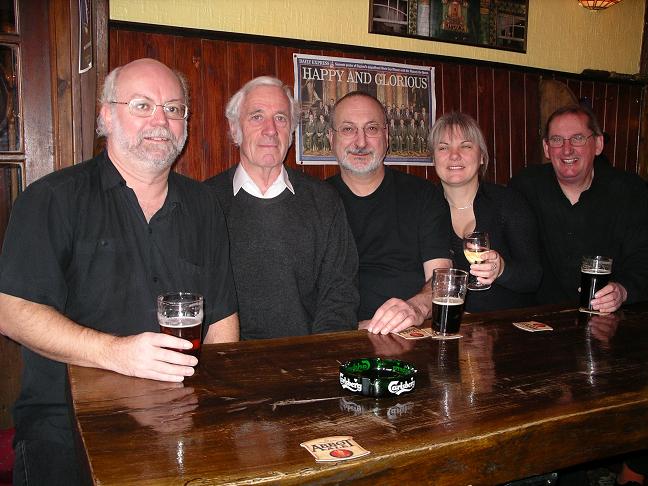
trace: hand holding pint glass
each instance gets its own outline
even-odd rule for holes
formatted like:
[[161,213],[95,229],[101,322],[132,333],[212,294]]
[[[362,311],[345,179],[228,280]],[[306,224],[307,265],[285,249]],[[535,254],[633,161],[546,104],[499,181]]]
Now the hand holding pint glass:
[[200,294],[184,292],[176,292],[159,295],[157,299],[157,314],[161,332],[173,336],[190,341],[193,346],[189,349],[173,349],[176,351],[192,355],[199,359],[202,334],[203,308],[203,298]]
[[432,280],[433,305],[432,320],[432,330],[441,335],[446,336],[458,333],[464,308],[464,303],[467,291],[468,273],[461,270],[449,268],[439,268],[434,270]]
[[592,306],[591,301],[595,298],[595,294],[603,288],[609,283],[612,271],[612,258],[604,256],[583,256],[581,263],[580,309],[581,312],[598,313]]

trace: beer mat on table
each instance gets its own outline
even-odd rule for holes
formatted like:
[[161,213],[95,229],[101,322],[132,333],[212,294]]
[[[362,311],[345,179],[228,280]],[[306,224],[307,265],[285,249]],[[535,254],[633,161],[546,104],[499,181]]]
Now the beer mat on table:
[[395,333],[399,336],[409,340],[412,339],[414,340],[427,338],[431,336],[432,331],[423,328],[419,328],[414,326],[408,328]]
[[334,462],[355,459],[366,455],[371,452],[366,450],[355,441],[352,436],[330,436],[332,437],[317,438],[300,444],[300,446],[306,449],[316,460],[316,462]]
[[610,313],[597,311],[596,310],[592,310],[581,307],[578,308],[579,312],[587,313],[595,315],[607,315]]
[[451,334],[445,335],[438,333],[435,331],[431,331],[431,338],[437,340],[450,340],[459,339],[463,337],[461,334]]
[[522,322],[514,322],[513,325],[518,328],[522,330],[530,332],[547,331],[553,331],[552,327],[546,324],[542,323],[538,321],[526,321]]

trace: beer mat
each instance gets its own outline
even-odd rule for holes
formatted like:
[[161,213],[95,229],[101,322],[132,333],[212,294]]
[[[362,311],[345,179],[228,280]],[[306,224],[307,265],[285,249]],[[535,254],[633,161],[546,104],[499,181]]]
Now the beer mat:
[[451,334],[445,335],[438,333],[434,331],[431,331],[431,338],[437,340],[450,340],[459,339],[463,337],[462,335],[458,334]]
[[355,459],[366,455],[371,452],[366,450],[355,441],[352,436],[332,436],[330,437],[318,438],[299,444],[304,448],[315,458],[316,462],[334,462]]
[[422,339],[427,338],[431,336],[431,331],[426,329],[420,328],[412,326],[408,328],[395,333],[399,336],[405,339],[410,340]]
[[546,324],[536,321],[526,321],[522,322],[514,322],[513,325],[518,328],[522,330],[530,332],[547,331],[552,331],[553,329],[552,327]]
[[581,312],[596,315],[607,315],[610,313],[597,311],[596,310],[592,310],[581,307],[578,308],[579,312]]

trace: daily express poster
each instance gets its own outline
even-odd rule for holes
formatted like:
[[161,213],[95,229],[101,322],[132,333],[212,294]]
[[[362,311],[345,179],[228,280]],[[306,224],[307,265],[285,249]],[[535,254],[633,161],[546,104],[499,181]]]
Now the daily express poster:
[[294,54],[294,96],[301,106],[300,121],[296,129],[296,156],[298,164],[336,164],[327,136],[330,125],[330,112],[336,100],[348,93],[357,90],[368,92],[378,98],[386,109],[389,138],[389,147],[385,162],[389,164],[412,165],[427,165],[431,163],[427,145],[427,137],[430,126],[435,122],[436,110],[433,67],[409,65],[376,61],[300,54]]

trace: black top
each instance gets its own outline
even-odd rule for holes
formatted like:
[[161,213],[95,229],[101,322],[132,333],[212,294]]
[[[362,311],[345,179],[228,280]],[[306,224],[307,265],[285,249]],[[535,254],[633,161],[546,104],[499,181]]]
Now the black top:
[[637,176],[614,168],[600,158],[596,158],[594,164],[594,177],[590,188],[581,194],[578,202],[572,205],[562,191],[551,164],[530,166],[510,181],[510,185],[524,195],[536,215],[540,232],[543,279],[537,296],[540,303],[577,303],[579,296],[581,257],[588,255],[602,255],[613,257],[612,280],[621,283],[628,292],[628,303],[648,299],[648,192],[642,180]]
[[353,239],[340,198],[332,188],[323,182],[286,167],[295,195],[286,189],[278,196],[268,199],[254,197],[242,189],[233,197],[233,177],[237,167],[233,168],[207,181],[219,199],[226,215],[230,238],[232,266],[239,304],[241,339],[260,339],[357,329],[356,315],[359,298],[357,288],[358,257]]
[[[0,262],[0,292],[50,306],[81,325],[119,336],[159,330],[156,314],[156,298],[158,294],[171,291],[194,291],[204,295],[205,314],[204,327],[236,312],[236,300],[229,263],[225,221],[217,201],[202,184],[175,173],[169,175],[168,194],[163,206],[147,224],[134,192],[130,189],[104,152],[92,160],[53,173],[33,183],[15,203],[7,230]],[[63,442],[70,429],[67,413],[65,387],[67,378],[64,364],[47,359],[23,347],[24,367],[22,390],[14,411],[18,439],[43,437]]]
[[[469,291],[466,298],[465,309],[470,312],[488,311],[529,306],[534,304],[536,291],[540,283],[542,271],[541,267],[538,235],[534,216],[528,205],[521,196],[512,190],[492,183],[482,182],[474,199],[473,206],[476,222],[476,231],[484,231],[489,233],[491,248],[499,253],[505,262],[504,273],[494,281],[489,290]],[[470,265],[463,252],[463,240],[452,231],[453,266],[469,272]]]
[[385,176],[379,187],[371,195],[364,197],[356,196],[346,185],[339,174],[327,179],[341,195],[356,243],[360,260],[360,309],[358,315],[359,320],[371,319],[378,308],[387,300],[393,297],[408,299],[419,292],[425,282],[423,263],[436,258],[450,258],[450,248],[449,237],[451,229],[449,211],[440,189],[426,180],[386,167]]

